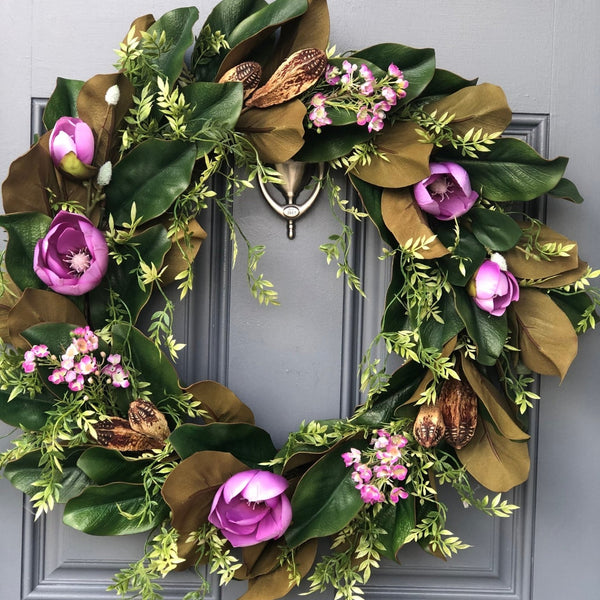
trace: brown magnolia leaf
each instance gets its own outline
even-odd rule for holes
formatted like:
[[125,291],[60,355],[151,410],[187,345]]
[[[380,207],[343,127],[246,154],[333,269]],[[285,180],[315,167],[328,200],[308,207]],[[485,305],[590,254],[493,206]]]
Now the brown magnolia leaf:
[[165,416],[150,400],[136,399],[130,403],[128,411],[128,420],[131,428],[135,431],[151,437],[163,442],[169,437],[170,431]]
[[[112,157],[111,151],[115,141],[114,134],[132,104],[133,88],[126,76],[122,73],[96,75],[84,83],[77,98],[77,106],[78,116],[90,126],[95,135],[94,165],[99,167]],[[109,106],[105,100],[106,91],[114,85],[118,85],[120,93],[119,100],[115,106]]]
[[281,64],[269,79],[264,86],[257,89],[246,103],[247,106],[258,108],[265,108],[283,103],[296,97],[316,83],[324,72],[327,65],[327,57],[324,51],[314,48],[305,48],[294,53]]
[[117,417],[111,417],[111,418],[99,421],[95,426],[98,442],[102,446],[111,449],[123,452],[141,452],[156,449],[161,449],[164,445],[164,443],[154,438],[133,430],[130,426],[127,420]]
[[500,492],[505,492],[527,480],[529,474],[530,462],[527,442],[514,441],[496,433],[492,425],[480,418],[473,438],[468,445],[457,451],[457,456],[468,472],[480,483],[491,491]]
[[218,81],[218,83],[234,82],[238,82],[242,83],[244,101],[256,90],[260,83],[262,72],[262,68],[260,64],[254,61],[245,61],[228,70]]
[[492,84],[485,83],[464,88],[440,100],[426,106],[424,110],[429,113],[437,110],[437,116],[441,117],[446,112],[450,115],[454,114],[454,118],[448,125],[456,135],[465,135],[472,127],[477,131],[482,128],[484,134],[503,132],[512,120],[512,112],[507,102],[505,94],[501,88]]
[[[585,264],[579,261],[577,243],[569,239],[541,223],[539,230],[535,227],[533,231],[539,245],[552,244],[562,245],[567,247],[571,245],[571,249],[566,251],[567,256],[554,257],[550,260],[543,259],[536,255],[529,255],[524,251],[527,242],[525,237],[521,238],[517,245],[504,254],[509,271],[521,279],[547,279],[551,287],[557,287],[568,283],[558,283],[554,286],[554,282],[564,281],[565,278],[558,279],[558,275],[566,275],[566,281],[579,274],[579,270]],[[520,222],[519,226],[525,231],[531,226],[527,223]]]
[[581,279],[588,271],[588,263],[579,259],[577,268],[540,280],[542,281],[537,281],[528,285],[535,288],[544,289],[558,288],[572,284]]
[[164,499],[171,509],[172,513],[172,525],[180,534],[181,544],[177,544],[179,557],[186,559],[186,565],[192,564],[195,559],[195,545],[186,542],[187,535],[201,527],[207,520],[215,493],[224,482],[236,473],[247,470],[247,466],[229,453],[214,451],[203,451],[195,453],[181,462],[168,476],[163,485],[161,492]]
[[268,573],[274,570],[278,565],[280,553],[280,540],[272,540],[263,542],[250,546],[242,548],[242,565],[236,572],[235,579],[251,579]]
[[197,382],[186,388],[184,391],[191,394],[197,400],[201,402],[201,408],[205,410],[209,415],[204,419],[208,423],[216,422],[227,423],[242,423],[255,424],[254,416],[250,408],[246,405],[229,389],[221,384],[214,381],[203,381]]
[[[165,257],[163,263],[166,267],[161,277],[161,281],[165,286],[175,281],[175,277],[180,273],[186,270],[188,266],[188,261],[193,262],[203,242],[207,236],[206,232],[194,218],[188,225],[188,229],[191,236],[189,247],[185,245],[183,232],[178,232],[172,239],[172,245]],[[185,252],[185,257],[181,252]]]
[[0,298],[0,339],[8,343],[12,343],[10,340],[10,333],[8,325],[8,316],[10,311],[16,304],[19,300],[22,294],[21,290],[14,283],[7,272],[4,275],[4,291]]
[[526,288],[521,288],[519,300],[511,305],[518,325],[518,346],[521,350],[520,357],[523,363],[534,372],[544,375],[556,375],[563,379],[576,355],[578,350],[578,340],[577,335],[568,317],[553,301],[546,293],[537,290]]
[[298,100],[292,100],[283,104],[263,109],[250,109],[242,113],[236,127],[242,132],[246,134],[257,150],[262,161],[266,163],[282,163],[293,157],[304,144],[304,132],[303,121],[306,114],[306,107]]
[[373,155],[369,164],[354,167],[351,173],[361,179],[376,186],[387,188],[401,188],[418,183],[430,175],[429,160],[433,145],[422,142],[422,138],[417,133],[418,128],[413,121],[402,121],[384,127],[380,135],[375,138],[375,142],[378,152],[383,153],[383,157]]
[[[147,31],[155,22],[155,17],[151,14],[146,14],[135,19],[132,23],[129,31],[133,30],[133,38],[139,38],[142,32]],[[126,44],[127,36],[126,36],[122,42]]]
[[[434,236],[421,210],[414,200],[410,188],[402,189],[384,189],[382,193],[381,204],[382,217],[385,224],[401,246],[405,246],[409,240],[415,241],[420,238],[429,239]],[[438,258],[449,253],[448,249],[436,238],[429,245],[429,249],[419,250],[420,254],[426,259]]]
[[511,415],[509,406],[507,400],[493,384],[486,378],[481,373],[477,368],[475,363],[463,356],[461,362],[463,373],[479,399],[483,404],[500,433],[505,437],[512,440],[527,440],[530,436],[521,430]]
[[[250,580],[248,586],[249,588],[247,592],[240,596],[239,600],[276,600],[285,596],[295,587],[289,576],[289,572],[286,566],[284,565],[267,574],[255,578]],[[317,539],[313,539],[306,542],[297,548],[295,556],[298,571],[301,577],[304,577],[310,570],[315,560],[317,548]]]
[[24,330],[41,323],[67,323],[77,326],[83,326],[87,324],[85,317],[76,305],[67,297],[48,290],[43,290],[31,288],[27,288],[18,301],[10,310],[8,314],[7,323],[10,341],[14,346],[24,349],[29,348],[30,344],[20,335]]
[[[2,192],[4,211],[7,214],[19,212],[39,212],[47,215],[51,215],[49,200],[50,190],[57,195],[59,191],[55,168],[49,153],[47,141],[51,133],[47,132],[42,137],[28,152],[13,161],[10,167],[8,176],[2,185]],[[43,138],[46,144],[41,143]]]

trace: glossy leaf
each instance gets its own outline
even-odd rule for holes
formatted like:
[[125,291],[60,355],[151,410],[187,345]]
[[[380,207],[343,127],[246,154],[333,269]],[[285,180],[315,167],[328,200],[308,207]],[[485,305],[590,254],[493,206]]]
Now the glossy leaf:
[[260,468],[260,463],[271,460],[277,452],[269,434],[264,430],[253,425],[242,423],[214,423],[207,425],[184,424],[175,429],[169,439],[175,450],[183,460],[195,453],[207,450],[211,451],[228,452],[244,463],[250,468]]
[[583,202],[584,200],[574,183],[568,179],[562,178],[554,188],[547,193],[552,196],[566,199],[578,204]]
[[471,221],[472,229],[473,233],[482,245],[493,251],[506,251],[514,247],[520,238],[522,231],[518,224],[508,215],[498,211],[494,211],[481,208],[472,208],[468,214]]
[[505,492],[526,481],[529,474],[530,462],[527,442],[512,441],[495,432],[493,426],[482,419],[479,419],[473,439],[462,449],[457,451],[458,457],[469,473],[480,483],[491,491],[500,492]]
[[[476,132],[480,129],[485,133],[490,134],[503,132],[512,120],[512,112],[507,102],[505,94],[500,87],[487,83],[464,88],[437,101],[425,106],[425,110],[430,113],[437,111],[438,118],[446,113],[455,117],[449,124],[455,135],[464,136],[472,127]],[[474,185],[471,177],[472,188],[477,190],[478,186]]]
[[205,422],[240,423],[254,424],[254,416],[250,408],[240,400],[230,389],[215,381],[201,381],[193,384],[183,391],[193,394],[195,400],[200,400],[203,410],[207,411],[209,416],[205,417]]
[[34,251],[37,241],[46,235],[51,221],[50,217],[44,214],[32,212],[25,213],[14,213],[6,215],[0,215],[0,225],[6,229],[9,235],[5,257],[6,270],[16,285],[23,290],[29,287],[41,289],[46,287],[33,271],[33,261]]
[[305,162],[328,162],[344,156],[350,153],[353,147],[366,141],[373,135],[364,127],[349,125],[343,127],[325,126],[319,134],[313,129],[308,129],[305,135],[305,144],[294,157],[297,160]]
[[352,440],[336,447],[335,451],[326,454],[306,472],[300,481],[292,497],[293,520],[285,535],[288,545],[295,547],[310,539],[331,535],[343,528],[356,514],[364,504],[350,477],[352,470],[346,467],[340,455],[353,447],[361,449],[366,447],[367,442],[363,440]]
[[[453,246],[452,254],[439,258],[438,263],[447,275],[450,283],[455,286],[464,287],[470,280],[487,256],[487,251],[473,234],[469,230],[464,227],[459,227],[460,238],[457,245],[454,227],[454,223],[446,222],[440,224],[437,231],[440,241],[447,247]],[[461,272],[461,264],[463,269]]]
[[395,505],[384,503],[380,511],[375,518],[376,524],[386,530],[386,533],[379,537],[379,541],[384,545],[383,555],[390,560],[396,560],[396,556],[399,550],[403,545],[409,533],[415,526],[416,519],[415,508],[415,501],[413,497],[409,496],[409,498],[400,501]]
[[59,118],[63,116],[78,117],[77,106],[77,97],[85,81],[69,79],[58,77],[56,81],[56,86],[45,107],[43,115],[43,123],[47,130],[51,130]]
[[406,97],[401,101],[404,103],[418,97],[429,84],[435,73],[435,52],[432,48],[418,49],[394,43],[383,43],[356,52],[353,56],[366,59],[377,65],[385,73],[392,62],[403,71],[404,77],[409,83]]
[[71,333],[75,326],[69,323],[59,322],[61,323],[41,323],[33,326],[22,332],[23,337],[32,345],[39,344],[45,344],[48,348],[50,353],[58,356],[63,354],[65,349],[71,344]]
[[464,324],[456,310],[454,299],[451,294],[444,293],[440,299],[439,306],[440,316],[443,322],[442,324],[437,319],[429,318],[422,323],[420,327],[420,333],[422,344],[424,348],[435,348],[441,351],[444,345],[463,330]]
[[[32,452],[19,459],[8,463],[3,471],[4,475],[11,483],[16,488],[29,496],[36,494],[41,488],[34,483],[40,480],[42,473],[39,463],[41,456],[41,452]],[[61,462],[63,476],[60,484],[58,502],[64,503],[83,492],[90,483],[88,477],[77,467],[77,459],[81,455],[82,449],[67,451],[66,459]]]
[[568,317],[553,301],[546,293],[534,289],[522,288],[519,301],[512,305],[514,314],[518,324],[518,336],[521,360],[530,370],[543,375],[556,375],[563,379],[576,355],[578,350],[578,342],[577,335]]
[[449,253],[448,249],[441,243],[436,236],[433,240],[434,235],[422,211],[414,200],[410,188],[403,189],[383,189],[381,203],[381,212],[383,220],[387,228],[394,236],[401,247],[406,246],[410,241],[429,240],[427,246],[418,251],[425,259],[439,258]]
[[433,77],[421,94],[421,98],[429,97],[444,96],[454,93],[466,87],[469,87],[477,84],[477,79],[467,80],[456,74],[446,70],[436,68]]
[[494,365],[502,350],[508,334],[508,328],[506,314],[498,317],[493,316],[476,306],[463,288],[454,288],[457,311],[464,323],[468,333],[477,346],[477,363],[490,366]]
[[397,253],[393,259],[391,280],[386,293],[385,310],[382,319],[382,332],[393,332],[406,330],[412,328],[411,321],[411,317],[408,313],[406,304],[403,300],[402,288],[405,284],[405,277],[400,266],[401,258]]
[[167,12],[148,28],[148,34],[155,34],[159,37],[164,31],[168,42],[167,48],[156,56],[150,58],[150,62],[156,72],[167,78],[171,86],[175,84],[183,68],[185,53],[194,42],[193,26],[199,15],[197,7],[182,7]]
[[35,325],[42,323],[68,323],[85,327],[87,323],[85,317],[76,305],[67,297],[50,291],[27,288],[8,314],[7,323],[12,344],[18,347],[28,347],[20,336],[21,332]]
[[38,394],[34,399],[27,395],[19,395],[9,401],[10,390],[0,390],[0,420],[11,426],[20,428],[26,430],[36,431],[41,429],[46,424],[47,418],[47,412],[54,408],[54,402],[48,397]]
[[557,292],[550,292],[550,296],[560,309],[566,314],[574,328],[577,328],[579,323],[586,311],[590,309],[593,305],[593,301],[586,292],[581,292],[573,294],[564,294]]
[[63,523],[75,529],[93,535],[109,536],[141,533],[151,530],[160,524],[166,516],[166,506],[159,500],[159,506],[153,519],[141,522],[137,519],[128,518],[125,513],[135,514],[147,504],[144,487],[140,485],[124,483],[113,483],[103,486],[89,486],[80,495],[69,500],[66,505],[63,516]]
[[137,146],[115,165],[110,184],[106,188],[107,209],[114,218],[117,226],[130,221],[132,204],[136,205],[137,216],[143,223],[160,216],[167,211],[174,201],[188,187],[196,157],[196,145],[182,141],[167,141],[156,139],[148,139]]
[[293,100],[283,104],[263,109],[254,108],[242,113],[237,126],[240,131],[246,134],[257,150],[262,161],[269,163],[285,162],[294,156],[302,146],[304,142],[303,138],[304,132],[303,122],[306,112],[304,105],[298,100]]
[[121,452],[114,450],[97,446],[86,449],[78,460],[77,465],[95,484],[100,485],[119,482],[126,483],[142,483],[142,470],[152,462],[151,459],[141,458],[125,457]]
[[443,160],[453,160],[465,168],[469,174],[473,189],[482,191],[482,196],[489,200],[500,202],[513,202],[528,201],[548,192],[558,186],[567,165],[568,159],[561,157],[551,160],[544,159],[539,154],[523,141],[511,138],[500,138],[490,147],[490,151],[479,155],[476,159],[466,158],[445,150],[439,157]]
[[375,185],[387,188],[400,188],[414,184],[429,176],[429,159],[432,149],[432,144],[423,143],[422,138],[417,132],[418,127],[411,121],[400,121],[392,125],[386,125],[382,131],[375,139],[376,148],[385,156],[372,156],[369,164],[355,167],[351,172],[359,178]]
[[366,210],[370,218],[378,229],[379,234],[383,241],[393,248],[397,247],[397,242],[392,234],[388,229],[384,222],[381,210],[381,199],[383,190],[382,188],[368,183],[354,176],[350,176],[350,180],[353,186],[359,195]]

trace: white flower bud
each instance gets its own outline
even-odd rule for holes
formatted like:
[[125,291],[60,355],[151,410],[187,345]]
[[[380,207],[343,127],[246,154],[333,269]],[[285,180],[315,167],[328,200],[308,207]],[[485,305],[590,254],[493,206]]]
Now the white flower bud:
[[99,187],[103,187],[109,184],[111,180],[112,174],[112,163],[109,161],[107,161],[99,168],[97,176],[97,184]]
[[120,91],[118,85],[115,84],[108,89],[105,95],[105,100],[109,105],[114,106],[118,103],[120,96]]
[[505,259],[501,254],[497,253],[493,253],[490,257],[490,260],[499,266],[501,271],[507,271],[507,263]]

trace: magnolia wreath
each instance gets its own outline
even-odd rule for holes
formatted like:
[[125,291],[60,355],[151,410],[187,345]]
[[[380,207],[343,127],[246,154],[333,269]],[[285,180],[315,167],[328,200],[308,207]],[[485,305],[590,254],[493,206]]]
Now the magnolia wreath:
[[[249,581],[243,600],[281,599],[301,583],[308,593],[334,587],[336,599],[354,600],[382,559],[395,559],[400,547],[413,542],[442,559],[467,546],[446,527],[447,507],[438,495],[439,486],[451,486],[463,502],[495,517],[508,517],[517,508],[499,495],[528,479],[527,414],[537,397],[530,387],[536,374],[564,377],[577,352],[577,335],[594,326],[599,296],[589,280],[599,274],[579,258],[577,245],[528,214],[528,203],[545,194],[581,202],[576,186],[563,177],[567,159],[546,160],[523,141],[502,136],[512,117],[503,90],[436,68],[434,51],[387,42],[341,56],[330,45],[327,0],[221,0],[194,37],[197,8],[178,8],[155,20],[150,14],[136,19],[117,51],[116,72],[81,81],[60,78],[44,112],[45,132],[26,154],[15,160],[2,187],[4,211],[0,223],[9,235],[2,261],[0,316],[0,419],[22,431],[0,458],[5,478],[29,496],[37,516],[64,502],[64,524],[92,535],[116,535],[150,532],[144,556],[117,574],[110,588],[123,597],[161,599],[160,579],[173,570],[196,568],[199,584],[184,600],[202,598],[209,586],[202,573],[215,573],[221,586],[235,578]],[[325,165],[319,179],[333,206],[357,219],[370,218],[386,247],[391,275],[379,332],[359,365],[366,400],[347,418],[304,422],[277,450],[268,432],[255,425],[252,412],[231,390],[212,380],[182,386],[174,365],[182,345],[173,337],[174,295],[183,298],[192,286],[194,259],[206,234],[196,216],[211,203],[222,211],[234,237],[241,234],[232,207],[237,196],[254,181],[280,183],[287,161]],[[249,291],[263,304],[277,304],[276,291],[256,268],[264,247],[248,244]],[[321,247],[359,294],[361,284],[346,257],[351,231],[346,229]],[[375,347],[403,358],[403,366],[390,375],[375,355]],[[356,207],[343,198],[334,177],[348,177],[361,203]],[[151,297],[161,308],[138,320]],[[480,498],[472,482],[493,492]],[[316,553],[320,537],[328,540],[327,550]]]

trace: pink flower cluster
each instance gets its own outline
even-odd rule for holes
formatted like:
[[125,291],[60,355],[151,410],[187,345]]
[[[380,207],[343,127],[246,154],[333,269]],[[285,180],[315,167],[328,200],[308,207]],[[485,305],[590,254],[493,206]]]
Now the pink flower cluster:
[[356,113],[356,124],[367,127],[369,132],[377,132],[382,130],[387,113],[396,105],[398,100],[405,97],[408,83],[404,78],[403,72],[393,63],[389,65],[387,75],[378,81],[368,66],[364,63],[359,66],[344,59],[341,70],[332,64],[327,67],[325,77],[326,82],[338,89],[328,94],[316,93],[311,100],[312,109],[309,114],[309,118],[313,125],[318,128],[331,124],[332,120],[328,114],[327,107],[342,108]]
[[[43,345],[34,345],[32,349],[25,352],[22,367],[27,374],[34,371],[36,367],[36,359],[47,358],[46,365],[54,367],[47,380],[56,385],[66,383],[71,391],[78,392],[84,389],[86,378],[90,383],[94,381],[91,377],[106,377],[106,382],[116,387],[125,388],[129,387],[128,373],[121,364],[121,356],[117,354],[111,354],[107,356],[104,352],[100,352],[100,362],[93,353],[98,349],[98,337],[88,326],[75,328],[71,333],[71,343],[60,357],[60,361],[54,356],[50,356],[47,346]],[[103,364],[105,357],[107,364]]]
[[407,445],[407,439],[403,436],[397,434],[393,435],[380,428],[370,442],[372,449],[364,452],[353,448],[348,452],[341,454],[347,468],[353,465],[354,469],[351,477],[364,502],[368,504],[382,503],[387,499],[384,491],[388,491],[387,500],[393,504],[397,504],[399,500],[408,498],[408,492],[402,487],[397,485],[397,482],[406,480],[408,472],[407,467],[400,462],[402,455],[401,449]]

